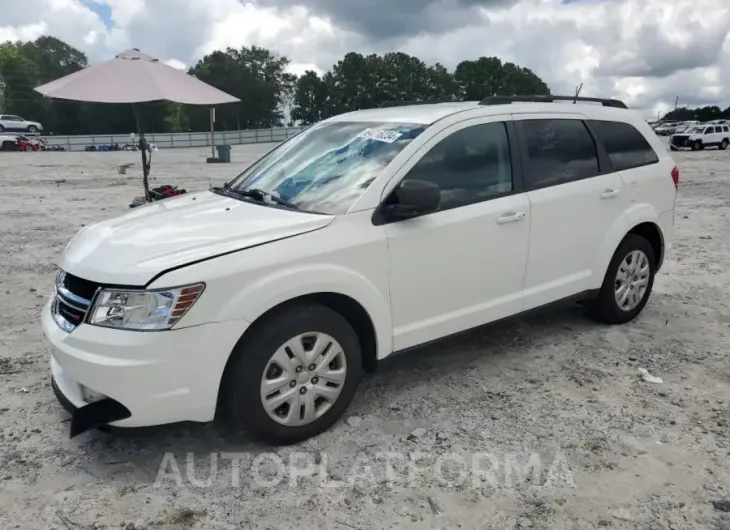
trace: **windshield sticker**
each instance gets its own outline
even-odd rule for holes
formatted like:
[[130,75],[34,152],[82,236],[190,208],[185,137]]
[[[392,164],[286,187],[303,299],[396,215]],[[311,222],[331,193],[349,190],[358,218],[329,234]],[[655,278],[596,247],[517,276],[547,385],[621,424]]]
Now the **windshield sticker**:
[[382,129],[372,128],[368,128],[363,131],[357,135],[358,138],[362,138],[379,141],[387,143],[392,143],[401,137],[403,133]]

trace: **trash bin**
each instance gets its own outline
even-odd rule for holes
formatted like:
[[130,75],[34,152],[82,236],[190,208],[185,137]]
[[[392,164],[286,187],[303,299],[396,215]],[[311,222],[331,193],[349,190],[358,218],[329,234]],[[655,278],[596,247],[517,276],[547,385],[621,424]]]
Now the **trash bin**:
[[218,158],[221,163],[229,163],[231,160],[230,156],[231,146],[229,145],[216,145],[217,155],[218,153]]

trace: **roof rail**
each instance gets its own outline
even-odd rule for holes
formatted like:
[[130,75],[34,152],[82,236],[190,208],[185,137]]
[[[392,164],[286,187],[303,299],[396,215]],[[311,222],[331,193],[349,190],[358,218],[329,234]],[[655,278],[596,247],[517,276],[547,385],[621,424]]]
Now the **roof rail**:
[[493,96],[485,98],[480,101],[480,105],[499,105],[523,102],[553,102],[557,101],[586,102],[600,103],[604,106],[624,109],[628,109],[625,103],[619,100],[611,99],[586,97],[566,96],[540,95],[532,96]]
[[423,105],[445,103],[462,103],[456,100],[450,99],[445,99],[443,100],[436,100],[414,101],[387,101],[380,104],[378,108],[383,108],[404,106],[419,105]]

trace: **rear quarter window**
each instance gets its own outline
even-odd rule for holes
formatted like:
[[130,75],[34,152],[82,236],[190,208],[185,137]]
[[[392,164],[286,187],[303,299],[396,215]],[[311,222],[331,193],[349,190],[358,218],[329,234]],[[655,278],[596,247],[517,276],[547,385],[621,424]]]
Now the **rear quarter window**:
[[605,148],[615,171],[621,171],[653,164],[659,161],[658,156],[644,136],[632,125],[628,123],[598,120],[594,120],[589,123]]

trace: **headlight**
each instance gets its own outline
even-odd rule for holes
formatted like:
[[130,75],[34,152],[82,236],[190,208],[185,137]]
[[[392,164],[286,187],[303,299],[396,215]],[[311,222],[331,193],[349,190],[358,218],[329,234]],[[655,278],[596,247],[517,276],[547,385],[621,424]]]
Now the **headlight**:
[[95,298],[89,314],[88,323],[94,325],[120,329],[142,331],[154,331],[167,330],[174,326],[192,306],[202,293],[205,285],[201,283],[172,289],[148,291],[130,291],[110,289],[102,289]]

